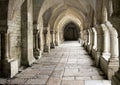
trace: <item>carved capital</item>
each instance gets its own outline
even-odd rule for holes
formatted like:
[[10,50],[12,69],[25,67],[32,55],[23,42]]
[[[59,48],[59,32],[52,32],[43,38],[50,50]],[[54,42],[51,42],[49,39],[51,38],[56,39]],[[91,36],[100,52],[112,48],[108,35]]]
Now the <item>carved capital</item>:
[[54,31],[50,31],[50,34],[54,34]]
[[38,29],[34,29],[33,32],[34,36],[35,35],[39,33],[39,30]]
[[55,31],[55,35],[56,34],[59,32]]
[[43,30],[43,34],[47,34],[49,32],[47,30]]

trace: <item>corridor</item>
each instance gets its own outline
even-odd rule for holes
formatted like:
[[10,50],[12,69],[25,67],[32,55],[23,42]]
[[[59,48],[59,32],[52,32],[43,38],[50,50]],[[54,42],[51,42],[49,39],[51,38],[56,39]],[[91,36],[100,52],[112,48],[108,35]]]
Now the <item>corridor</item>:
[[0,83],[13,84],[28,84],[35,85],[33,84],[42,85],[110,85],[110,81],[104,80],[106,79],[104,73],[98,68],[96,68],[93,60],[88,54],[82,46],[76,41],[73,41],[69,42],[65,42],[59,46],[54,49],[52,49],[50,53],[44,53],[42,58],[41,59],[36,61],[32,66],[24,70],[18,74],[13,78],[9,80],[9,79],[5,81],[6,80],[0,80]]

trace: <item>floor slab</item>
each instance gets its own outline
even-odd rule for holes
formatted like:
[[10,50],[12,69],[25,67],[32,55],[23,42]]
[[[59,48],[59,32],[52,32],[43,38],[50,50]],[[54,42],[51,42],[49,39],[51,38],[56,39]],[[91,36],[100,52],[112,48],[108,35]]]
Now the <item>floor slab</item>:
[[82,46],[76,41],[72,41],[70,42],[66,42],[62,44],[54,49],[53,50],[52,48],[50,53],[44,53],[42,58],[41,59],[36,61],[32,66],[24,70],[20,73],[15,76],[14,78],[6,80],[0,80],[2,83],[11,84],[29,84],[46,85],[110,85],[110,82],[106,81],[105,80],[104,74],[100,69],[95,67],[95,63]]

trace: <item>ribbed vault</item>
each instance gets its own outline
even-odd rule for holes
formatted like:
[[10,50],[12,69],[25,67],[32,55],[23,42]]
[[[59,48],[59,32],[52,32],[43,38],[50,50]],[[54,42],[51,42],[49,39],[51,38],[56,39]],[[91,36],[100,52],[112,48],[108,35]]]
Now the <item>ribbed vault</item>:
[[[65,12],[68,10],[72,11],[69,13],[72,14],[76,17],[81,18],[82,18],[82,21],[80,22],[84,23],[84,26],[88,26],[86,24],[90,23],[91,20],[88,20],[88,17],[92,16],[90,15],[89,15],[91,11],[91,10],[95,10],[95,6],[96,0],[58,0],[60,1],[56,0],[37,0],[33,1],[34,3],[34,5],[33,7],[36,8],[37,9],[33,12],[34,20],[36,23],[38,20],[39,24],[40,22],[42,23],[43,21],[43,26],[46,27],[47,27],[49,23],[52,29],[53,29],[54,24],[60,15],[60,14],[64,12],[64,15],[66,14]],[[42,4],[42,6],[37,5],[39,4]],[[34,6],[38,6],[36,7],[34,7]]]

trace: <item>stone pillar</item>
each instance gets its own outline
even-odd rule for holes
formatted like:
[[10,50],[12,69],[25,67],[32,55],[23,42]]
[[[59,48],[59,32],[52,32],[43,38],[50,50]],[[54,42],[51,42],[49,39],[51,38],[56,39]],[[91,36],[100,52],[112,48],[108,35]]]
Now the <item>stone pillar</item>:
[[119,54],[118,49],[119,51],[118,44],[118,35],[116,30],[112,25],[110,22],[106,22],[106,26],[107,26],[110,32],[110,47],[111,45],[110,50],[111,56],[110,56],[108,64],[108,78],[111,79],[115,72],[118,70],[119,66]]
[[[119,66],[118,70],[112,78],[112,85],[120,85],[120,54],[119,55],[118,58],[119,56]],[[118,34],[118,42],[119,46],[118,44],[118,49],[119,53],[120,53],[120,34],[119,34],[120,32],[118,31],[117,31],[119,35]],[[119,23],[117,22],[120,22],[119,18],[118,20],[116,16],[116,21],[113,23],[117,26],[115,27],[119,29]],[[116,1],[117,1],[118,0],[116,0]],[[116,45],[116,42],[115,43]]]
[[87,37],[88,41],[87,39],[87,46],[89,42],[89,30],[87,28]]
[[33,35],[33,17],[32,13],[33,15],[32,10],[33,12],[32,7],[32,0],[24,0],[26,1],[22,4],[21,9],[21,65],[23,66],[27,66],[25,67],[30,66],[35,62],[34,54],[33,56],[34,53],[33,52],[33,38],[34,40]]
[[55,45],[58,46],[58,42],[57,33],[59,32],[55,32]]
[[94,42],[93,49],[97,50],[97,33],[95,28],[94,27],[92,28],[94,35]]
[[65,40],[64,39],[64,35],[63,31],[60,32],[61,38],[61,42],[62,44]]
[[84,44],[84,33],[83,29],[80,33],[81,37],[80,37],[79,41],[82,47]]
[[97,36],[96,34],[97,39],[96,46],[97,46],[96,53],[96,66],[99,67],[100,65],[100,59],[102,55],[103,47],[103,38],[104,40],[103,35],[103,31],[101,27],[102,26],[96,25],[95,28],[97,32]]
[[92,27],[93,37],[94,35],[93,41],[92,54],[92,55],[95,60],[96,66],[98,66],[99,62],[99,57],[97,55],[97,38],[98,40],[97,36],[97,32],[95,27]]
[[1,57],[2,62],[1,67],[2,65],[2,76],[6,77],[10,77],[10,78],[17,74],[18,72],[18,61],[16,59],[10,58],[9,51],[9,37],[8,33],[1,33],[1,50],[2,50],[1,54],[2,58]]
[[90,55],[93,47],[94,42],[93,41],[94,38],[92,29],[89,29],[89,38],[88,51]]
[[81,32],[79,32],[79,37],[78,42],[81,43]]
[[50,52],[50,48],[47,41],[48,30],[46,29],[44,29],[43,33],[44,31],[44,52],[48,52],[49,53]]
[[87,51],[89,51],[90,41],[91,36],[90,35],[90,30],[88,28],[88,40]]
[[34,40],[34,49],[33,47],[34,56],[36,59],[40,59],[41,55],[41,53],[39,47],[38,47],[40,43],[39,44],[39,40],[38,42],[40,36],[39,35],[39,31],[36,29],[33,30]]
[[79,35],[81,35],[79,31],[78,36],[79,36],[78,39],[79,44],[80,42],[81,36]]
[[108,77],[108,61],[111,55],[110,50],[110,34],[108,29],[105,24],[101,24],[102,29],[104,34],[103,39],[104,37],[103,41],[104,41],[103,45],[103,49],[102,56],[100,59],[100,66],[101,68]]
[[89,40],[89,33],[87,29],[87,41],[86,45],[88,46]]
[[107,60],[108,60],[111,54],[110,53],[110,34],[108,28],[104,25],[106,24],[101,24],[102,30],[103,28],[104,36],[104,45],[102,57],[106,59]]
[[55,34],[54,31],[50,31],[51,37],[51,41],[50,45],[52,46],[49,47],[54,48],[55,48],[54,37]]
[[63,33],[61,30],[59,33],[59,42],[60,44],[64,42],[64,38]]
[[[118,70],[112,78],[112,85],[120,85],[120,56],[119,59],[119,69]],[[119,53],[120,51],[120,35],[119,37]]]
[[85,44],[84,42],[84,47],[87,48],[86,46],[88,45],[88,39],[89,35],[88,37],[88,31],[86,29],[84,32],[84,38],[85,42],[84,40]]

